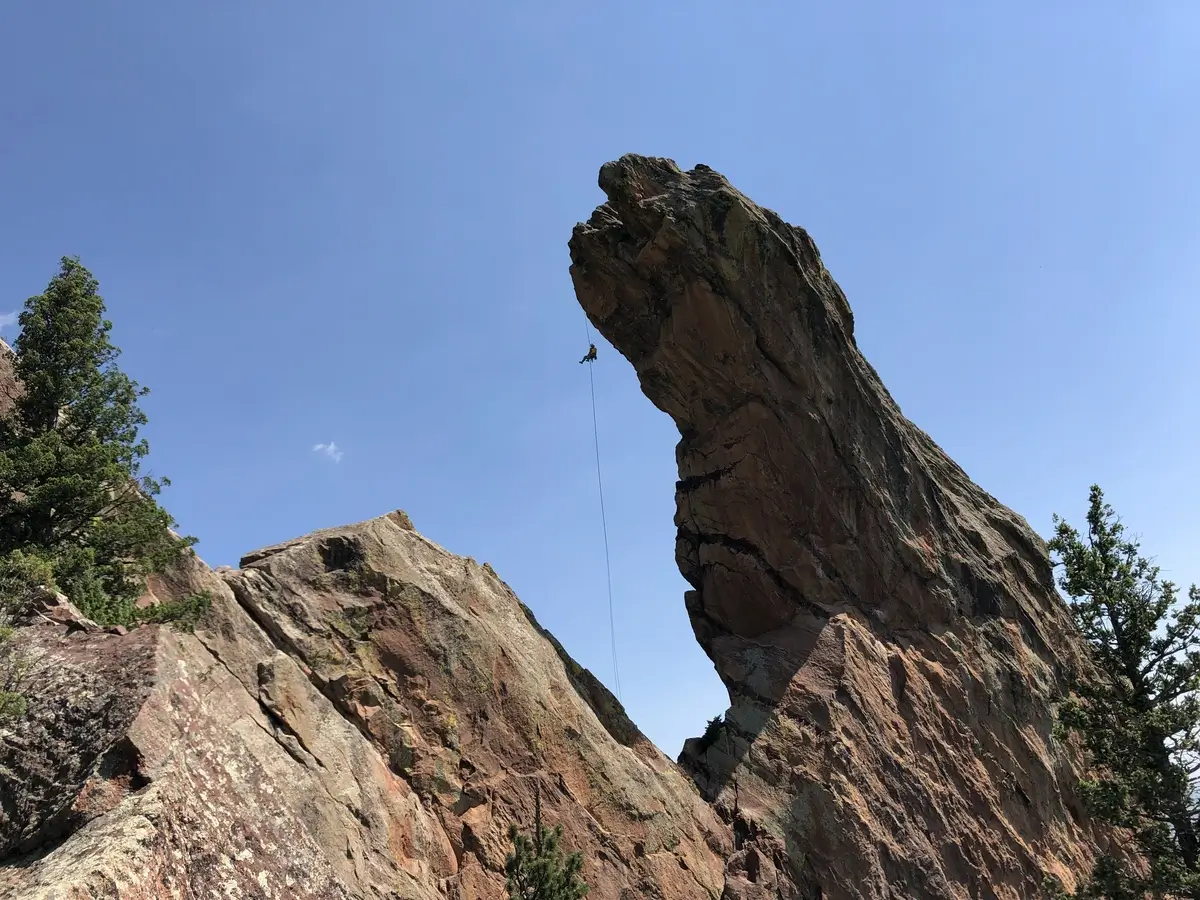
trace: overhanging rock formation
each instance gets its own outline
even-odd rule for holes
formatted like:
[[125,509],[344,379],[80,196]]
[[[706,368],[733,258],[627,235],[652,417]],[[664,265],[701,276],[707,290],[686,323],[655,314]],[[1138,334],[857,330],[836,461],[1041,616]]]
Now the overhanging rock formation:
[[[582,850],[594,900],[881,900],[885,898],[1032,898],[1044,872],[1071,883],[1106,837],[1080,826],[1074,754],[1051,738],[1051,702],[1083,659],[1053,590],[1045,548],[1024,522],[974,485],[922,432],[904,418],[854,344],[851,312],[806,234],[749,201],[708,168],[685,174],[667,161],[628,156],[600,173],[608,199],[570,242],[577,293],[593,322],[635,365],[647,395],[679,424],[678,555],[695,632],[731,692],[727,725],[715,742],[690,741],[676,766],[650,745],[599,681],[575,664],[489,567],[449,553],[418,534],[403,512],[311,535],[245,556],[238,570],[211,571],[193,555],[149,587],[163,601],[207,589],[214,608],[193,635],[157,627],[101,629],[63,602],[19,629],[18,642],[34,659],[28,717],[0,733],[0,897],[16,900],[150,900],[217,896],[235,900],[481,900],[502,897],[507,825],[530,822],[536,788],[570,848]],[[0,415],[17,386],[0,345]]]
[[578,298],[592,323],[636,368],[644,393],[678,425],[677,560],[689,584],[686,604],[697,637],[730,692],[726,729],[710,747],[690,740],[681,758],[703,790],[744,832],[765,832],[783,840],[798,896],[829,898],[1030,898],[1047,872],[1064,878],[1088,869],[1098,836],[1081,829],[1074,755],[1052,738],[1052,702],[1083,659],[1054,588],[1046,547],[1022,519],[975,485],[898,407],[855,345],[853,313],[807,233],[747,199],[708,166],[684,172],[669,160],[630,155],[602,167],[599,184],[609,199],[571,237],[572,276]]
[[213,593],[214,607],[194,636],[147,625],[127,633],[59,615],[20,630],[20,641],[38,660],[28,688],[31,712],[14,730],[0,730],[0,897],[10,900],[156,900],[217,897],[238,900],[488,900],[503,897],[508,823],[529,827],[537,787],[548,819],[564,826],[567,847],[584,851],[591,896],[605,900],[652,897],[668,900],[715,897],[742,882],[731,830],[702,799],[692,782],[628,721],[616,700],[561,650],[489,566],[449,553],[418,534],[402,512],[315,534],[246,556],[239,570],[211,571],[195,557],[150,585],[158,599],[179,598],[202,588]]

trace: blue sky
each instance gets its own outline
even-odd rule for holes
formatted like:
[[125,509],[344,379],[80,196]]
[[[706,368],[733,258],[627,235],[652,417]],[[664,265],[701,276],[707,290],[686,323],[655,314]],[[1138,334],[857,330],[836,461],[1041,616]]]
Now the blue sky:
[[[855,309],[860,344],[903,408],[983,485],[1046,534],[1054,511],[1081,523],[1094,479],[1173,578],[1199,581],[1197,508],[1200,245],[1200,9],[1192,3],[602,3],[209,2],[197,4],[8,1],[0,15],[0,313],[12,312],[46,284],[62,254],[79,254],[100,280],[127,371],[154,391],[146,401],[154,471],[175,480],[163,499],[214,566],[278,540],[404,508],[423,532],[452,551],[492,563],[578,660],[613,685],[587,379],[583,320],[567,276],[569,230],[602,199],[595,182],[600,163],[630,151],[713,165],[750,196],[810,230]],[[723,690],[690,633],[673,556],[674,426],[642,397],[630,367],[604,344],[595,368],[624,700],[636,722],[670,754],[726,705]]]

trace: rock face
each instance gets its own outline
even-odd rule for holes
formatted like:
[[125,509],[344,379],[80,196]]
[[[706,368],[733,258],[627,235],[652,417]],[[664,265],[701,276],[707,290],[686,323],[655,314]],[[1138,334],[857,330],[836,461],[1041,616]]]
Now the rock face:
[[733,852],[733,835],[682,771],[649,743],[595,678],[572,662],[490,568],[451,554],[418,535],[402,512],[354,526],[323,532],[247,556],[240,570],[213,572],[193,557],[171,575],[154,579],[150,594],[164,601],[207,589],[214,598],[213,610],[193,635],[151,626],[107,631],[76,616],[40,615],[20,636],[37,659],[29,716],[0,741],[0,897],[28,900],[200,898],[501,898],[508,824],[529,824],[538,787],[547,819],[563,824],[568,847],[585,851],[590,896],[609,899],[718,897],[725,889],[725,861]]
[[[731,706],[716,738],[690,740],[676,765],[651,746],[600,682],[574,662],[489,567],[451,554],[420,536],[403,513],[312,535],[247,555],[238,568],[214,572],[193,556],[149,584],[145,603],[209,591],[214,606],[194,635],[152,626],[104,629],[49,592],[17,634],[33,660],[27,717],[0,735],[0,897],[16,900],[159,900],[215,897],[290,900],[491,900],[502,897],[508,824],[530,825],[536,793],[570,849],[580,849],[595,900],[822,900],[902,898],[1031,898],[1047,872],[1070,884],[1107,838],[1080,826],[1075,753],[1051,738],[1052,702],[1083,659],[1054,593],[1045,547],[1021,519],[983,492],[900,412],[854,344],[852,313],[807,235],[744,197],[704,166],[685,174],[669,161],[628,156],[600,172],[609,201],[572,235],[572,276],[587,315],[635,366],[648,397],[679,424],[678,556],[695,633],[729,689]],[[0,346],[0,415],[17,385]]]
[[13,369],[14,356],[12,350],[4,341],[0,339],[0,416],[6,415],[12,408],[14,401],[18,395],[18,386]]
[[705,165],[685,173],[669,160],[629,156],[603,166],[599,182],[608,199],[570,239],[574,290],[593,324],[634,366],[648,398],[678,425],[677,564],[692,587],[685,598],[695,634],[730,691],[726,728],[710,746],[691,740],[680,759],[719,810],[738,810],[747,828],[782,839],[795,896],[833,898],[1031,898],[1047,872],[1071,884],[1104,838],[1081,830],[1074,754],[1051,737],[1052,703],[1083,658],[1053,585],[1046,547],[1022,519],[983,491],[901,412],[855,344],[853,314],[807,233],[752,202]]

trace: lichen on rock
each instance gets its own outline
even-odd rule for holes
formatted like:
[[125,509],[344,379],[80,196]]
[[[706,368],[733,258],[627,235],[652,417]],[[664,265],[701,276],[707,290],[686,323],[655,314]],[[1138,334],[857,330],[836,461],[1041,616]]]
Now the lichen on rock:
[[731,694],[723,735],[708,748],[692,740],[681,758],[707,796],[784,840],[792,882],[813,884],[821,897],[1026,897],[1048,872],[1082,871],[1094,853],[1093,834],[1081,826],[1074,788],[1078,759],[1051,737],[1053,702],[1066,687],[1065,674],[1084,664],[1080,645],[1054,588],[1046,547],[1024,520],[979,488],[925,433],[906,419],[854,342],[854,315],[808,234],[751,201],[706,165],[684,172],[669,160],[629,155],[602,167],[599,183],[609,199],[574,231],[570,245],[575,291],[591,322],[634,366],[645,394],[678,425],[677,559],[691,588],[685,600],[695,633]]

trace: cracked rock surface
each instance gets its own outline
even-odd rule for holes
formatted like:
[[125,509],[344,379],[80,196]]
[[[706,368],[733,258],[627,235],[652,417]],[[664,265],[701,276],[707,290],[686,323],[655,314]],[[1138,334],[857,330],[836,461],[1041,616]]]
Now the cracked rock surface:
[[[807,234],[747,199],[705,166],[686,173],[667,160],[630,156],[602,167],[600,182],[609,199],[571,237],[572,278],[587,316],[635,367],[646,395],[680,427],[677,560],[692,589],[684,597],[696,635],[729,690],[731,706],[714,740],[691,739],[675,764],[653,747],[600,682],[574,662],[492,570],[428,542],[400,512],[265,548],[216,573],[193,556],[149,585],[146,603],[210,590],[214,608],[193,635],[156,627],[102,629],[60,602],[18,634],[34,660],[28,717],[0,734],[0,898],[7,900],[245,900],[482,900],[502,897],[508,823],[529,824],[538,790],[548,819],[564,826],[566,846],[585,852],[585,875],[597,900],[833,900],[1033,898],[1044,873],[1070,884],[1111,836],[1087,830],[1074,790],[1079,755],[1051,737],[1053,703],[1083,658],[1054,590],[1045,546],[1022,519],[982,491],[898,408],[854,343],[852,312]],[[0,345],[0,415],[16,389],[6,348]]]
[[12,350],[7,343],[0,339],[0,415],[5,415],[12,409],[13,403],[18,396],[19,386],[14,375],[13,368],[14,359]]
[[570,246],[575,293],[592,323],[634,366],[645,395],[678,425],[677,555],[693,630],[730,692],[726,727],[714,742],[689,741],[680,759],[709,799],[784,843],[788,879],[801,896],[826,898],[1017,898],[1033,896],[1047,872],[1071,883],[1107,837],[1081,829],[1075,753],[1052,738],[1052,704],[1083,657],[1052,581],[1047,549],[1023,519],[979,488],[924,432],[907,420],[855,344],[853,312],[807,233],[740,194],[724,177],[703,165],[685,173],[670,160],[629,155],[602,167],[599,182],[608,199],[572,235]]
[[24,900],[204,898],[500,898],[509,822],[528,827],[538,787],[547,818],[564,826],[566,844],[586,852],[586,876],[599,899],[720,897],[734,837],[684,772],[649,743],[595,678],[573,662],[490,568],[449,553],[419,535],[402,512],[356,525],[322,532],[249,555],[238,570],[211,571],[196,558],[150,584],[152,598],[166,601],[205,588],[215,597],[213,611],[192,636],[149,625],[115,634],[87,622],[42,619],[19,634],[37,658],[29,717],[0,738],[0,897]]

